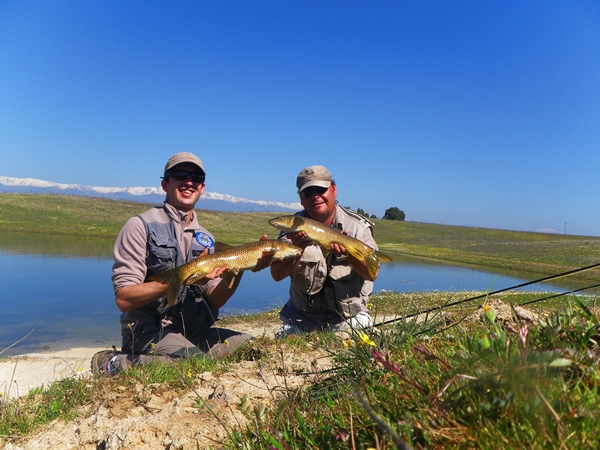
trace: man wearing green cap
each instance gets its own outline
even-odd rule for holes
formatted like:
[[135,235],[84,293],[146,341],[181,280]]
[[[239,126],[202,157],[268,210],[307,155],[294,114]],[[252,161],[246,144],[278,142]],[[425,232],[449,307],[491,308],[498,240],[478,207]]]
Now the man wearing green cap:
[[[271,266],[271,273],[274,280],[279,281],[289,276],[291,280],[289,293],[290,297],[280,312],[280,317],[284,324],[278,332],[277,336],[301,332],[309,332],[317,330],[339,330],[363,328],[373,325],[368,311],[367,304],[376,277],[369,276],[365,260],[360,261],[348,254],[345,248],[337,244],[332,244],[329,254],[326,258],[319,247],[308,239],[304,231],[292,233],[281,233],[280,239],[287,239],[304,250],[301,256],[298,260],[275,261]],[[349,236],[359,240],[376,250],[377,248],[373,235],[373,224],[355,212],[337,205],[337,187],[328,169],[322,166],[311,166],[303,169],[297,176],[296,185],[304,210],[297,214],[336,228]]]

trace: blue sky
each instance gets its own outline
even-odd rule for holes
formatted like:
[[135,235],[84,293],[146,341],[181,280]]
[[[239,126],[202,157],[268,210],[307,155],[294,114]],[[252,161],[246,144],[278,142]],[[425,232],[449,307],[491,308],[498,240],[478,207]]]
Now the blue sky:
[[257,200],[296,202],[295,177],[305,165],[327,165],[337,182],[339,203],[380,216],[392,205],[404,210],[407,220],[530,231],[551,230],[564,233],[600,236],[600,4],[596,1],[375,1],[48,1],[0,0],[0,175],[37,178],[60,183],[118,187],[157,186],[165,161],[178,150],[198,153],[207,168],[207,190]]

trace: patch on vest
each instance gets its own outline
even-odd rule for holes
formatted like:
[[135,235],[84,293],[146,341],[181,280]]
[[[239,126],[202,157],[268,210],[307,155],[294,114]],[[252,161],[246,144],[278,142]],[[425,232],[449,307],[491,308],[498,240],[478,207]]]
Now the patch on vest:
[[210,248],[214,247],[214,241],[208,234],[201,232],[196,232],[195,234],[195,238],[198,243],[199,244],[206,248]]

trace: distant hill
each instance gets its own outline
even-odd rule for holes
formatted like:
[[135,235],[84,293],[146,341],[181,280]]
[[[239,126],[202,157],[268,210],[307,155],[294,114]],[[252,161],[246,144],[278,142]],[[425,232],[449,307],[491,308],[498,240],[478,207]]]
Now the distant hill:
[[[126,188],[86,186],[78,184],[63,184],[30,178],[19,178],[0,176],[0,192],[11,193],[46,193],[108,198],[156,204],[160,204],[164,201],[165,195],[163,189],[148,187],[134,187]],[[213,192],[205,192],[198,204],[198,208],[234,212],[287,212],[301,210],[302,206],[298,203],[286,203],[258,200],[251,200]]]

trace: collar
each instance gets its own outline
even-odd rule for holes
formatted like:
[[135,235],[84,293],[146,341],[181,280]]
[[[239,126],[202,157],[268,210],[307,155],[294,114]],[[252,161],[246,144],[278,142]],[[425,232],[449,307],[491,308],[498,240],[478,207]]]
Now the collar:
[[164,209],[171,221],[181,224],[185,227],[197,228],[194,224],[196,223],[196,215],[195,210],[192,209],[191,211],[187,212],[179,210],[173,206],[165,202],[164,205]]

